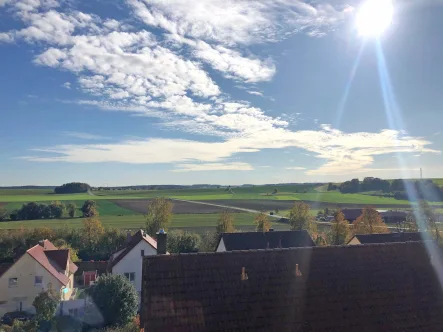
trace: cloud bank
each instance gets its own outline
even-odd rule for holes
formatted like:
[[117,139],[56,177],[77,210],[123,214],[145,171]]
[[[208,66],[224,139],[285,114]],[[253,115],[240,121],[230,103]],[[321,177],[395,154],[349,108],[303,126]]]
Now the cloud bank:
[[[150,137],[144,140],[128,140],[117,143],[60,145],[33,150],[35,155],[22,157],[26,160],[44,162],[120,162],[137,164],[170,163],[178,164],[174,171],[253,170],[251,165],[229,160],[236,155],[270,149],[294,147],[308,151],[314,156],[325,161],[318,169],[306,170],[306,174],[333,174],[364,169],[374,163],[374,156],[398,152],[439,153],[427,147],[431,143],[419,137],[410,137],[395,130],[382,130],[376,133],[344,133],[326,125],[314,130],[290,131],[288,121],[283,118],[268,116],[266,112],[246,101],[234,100],[222,90],[213,77],[216,71],[226,79],[248,86],[249,93],[260,96],[260,92],[254,90],[255,84],[272,80],[278,68],[274,60],[265,55],[251,53],[252,45],[277,42],[293,34],[300,33],[313,37],[323,36],[338,26],[350,12],[347,4],[337,5],[308,3],[298,0],[209,0],[193,2],[191,7],[188,0],[128,0],[124,2],[130,9],[131,15],[121,21],[101,17],[93,13],[82,12],[53,0],[0,1],[0,6],[6,8],[25,26],[21,29],[0,32],[0,43],[24,42],[38,46],[34,64],[70,72],[77,78],[76,84],[88,97],[77,103],[107,110],[126,112],[135,115],[157,118],[165,128],[203,135],[202,140],[167,139]],[[73,87],[74,83],[64,83],[65,88]],[[209,141],[206,136],[216,137]]]

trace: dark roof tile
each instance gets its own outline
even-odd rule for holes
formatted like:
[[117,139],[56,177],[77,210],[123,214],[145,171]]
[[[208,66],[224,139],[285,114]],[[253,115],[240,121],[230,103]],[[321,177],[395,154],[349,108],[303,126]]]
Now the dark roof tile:
[[400,242],[419,241],[428,240],[429,238],[426,233],[420,232],[399,232],[397,233],[375,234],[358,234],[353,237],[358,239],[361,244],[389,243]]
[[[186,255],[149,256],[144,258],[142,294],[142,327],[154,331],[217,331],[221,330],[266,331],[441,331],[443,324],[443,296],[441,287],[423,242],[352,246],[240,251]],[[248,278],[242,281],[242,267]],[[302,276],[296,276],[297,263]]]
[[226,250],[230,251],[237,250],[266,249],[279,248],[304,247],[309,247],[316,246],[309,234],[305,229],[300,231],[283,231],[257,232],[225,233],[221,234]]

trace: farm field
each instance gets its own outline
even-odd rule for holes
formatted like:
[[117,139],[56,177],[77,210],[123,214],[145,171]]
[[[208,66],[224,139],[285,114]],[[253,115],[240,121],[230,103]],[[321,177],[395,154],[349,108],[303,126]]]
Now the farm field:
[[[208,230],[213,230],[219,217],[218,214],[175,214],[171,223],[170,229],[178,228],[195,232],[202,233]],[[73,219],[36,220],[28,221],[0,222],[0,229],[13,229],[41,227],[58,228],[66,227],[75,228],[81,228],[83,224],[83,218],[75,218]],[[128,216],[101,216],[100,219],[104,226],[123,229],[136,229],[144,227],[145,221],[143,215],[130,215]],[[255,215],[251,213],[237,213],[234,215],[235,221],[235,227],[241,230],[254,230],[255,226],[253,222]],[[285,224],[274,222],[273,227],[277,230],[286,230],[290,227]]]

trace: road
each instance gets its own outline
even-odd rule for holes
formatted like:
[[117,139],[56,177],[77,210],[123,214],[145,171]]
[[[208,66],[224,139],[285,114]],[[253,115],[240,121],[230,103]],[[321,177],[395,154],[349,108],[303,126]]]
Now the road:
[[[262,213],[262,211],[237,207],[226,205],[215,204],[206,202],[196,201],[186,200],[176,199],[172,199],[170,200],[184,202],[196,204],[206,205],[218,207],[245,212],[252,213]],[[287,218],[284,216],[277,215],[275,214],[273,215],[267,214],[268,217],[276,219]],[[332,225],[332,222],[314,221],[316,224],[323,225]],[[387,228],[391,230],[397,230],[397,227],[388,226]]]

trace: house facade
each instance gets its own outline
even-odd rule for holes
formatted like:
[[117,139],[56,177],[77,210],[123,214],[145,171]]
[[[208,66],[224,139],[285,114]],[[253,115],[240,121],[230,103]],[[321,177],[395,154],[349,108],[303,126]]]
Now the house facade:
[[131,237],[126,247],[112,255],[109,264],[109,271],[113,274],[118,274],[123,275],[131,281],[139,294],[141,293],[142,271],[142,267],[143,257],[146,256],[157,255],[157,243],[153,238],[146,234],[143,230],[139,230]]
[[40,292],[51,289],[60,296],[60,300],[65,301],[70,299],[73,292],[74,275],[76,267],[69,258],[69,250],[59,250],[47,240],[31,248],[13,264],[3,271],[0,277],[0,316],[12,311],[23,311],[34,313],[35,309],[32,304],[35,298]]

